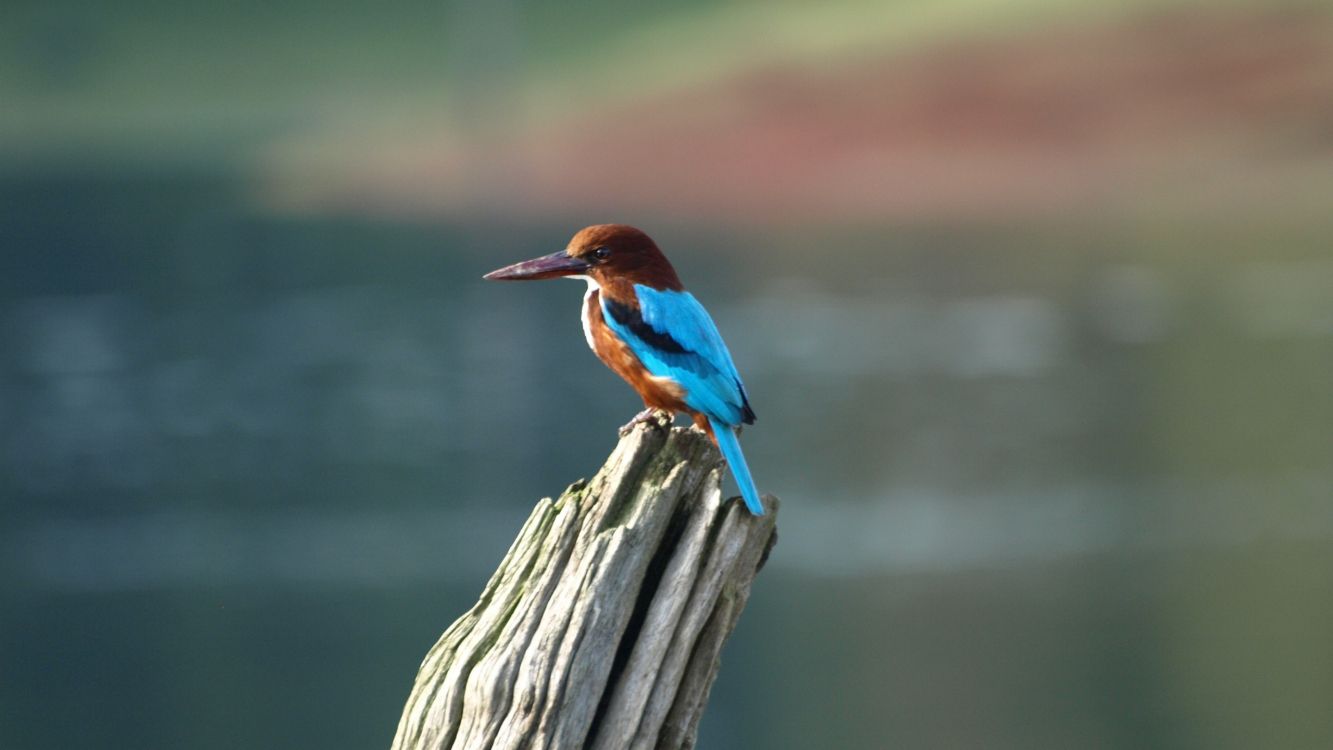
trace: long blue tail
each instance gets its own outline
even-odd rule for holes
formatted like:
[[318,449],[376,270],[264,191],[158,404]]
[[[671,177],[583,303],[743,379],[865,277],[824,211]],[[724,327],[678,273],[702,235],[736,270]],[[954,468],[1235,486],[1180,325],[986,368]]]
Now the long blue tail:
[[710,418],[710,423],[719,446],[736,480],[748,509],[756,516],[765,514],[764,508],[742,451],[734,428]]

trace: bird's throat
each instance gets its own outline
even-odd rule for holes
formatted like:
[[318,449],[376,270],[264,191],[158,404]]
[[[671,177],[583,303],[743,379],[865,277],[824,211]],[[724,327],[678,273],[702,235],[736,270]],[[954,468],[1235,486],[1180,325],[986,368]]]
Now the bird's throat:
[[589,348],[596,354],[596,347],[592,327],[592,320],[591,316],[593,305],[600,305],[599,295],[600,287],[596,281],[589,276],[570,276],[569,278],[586,280],[588,287],[584,296],[581,316],[584,335]]

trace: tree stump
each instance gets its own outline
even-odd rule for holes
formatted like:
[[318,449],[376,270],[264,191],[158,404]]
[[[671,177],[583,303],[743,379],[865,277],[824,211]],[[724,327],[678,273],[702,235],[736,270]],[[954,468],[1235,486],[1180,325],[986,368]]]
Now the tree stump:
[[423,659],[392,743],[394,750],[588,748],[690,748],[719,665],[721,649],[746,603],[752,582],[776,539],[777,499],[765,497],[766,515],[754,518],[737,499],[721,500],[722,459],[710,440],[694,429],[668,428],[661,416],[656,424],[641,424],[628,431],[593,480],[574,483],[557,500],[541,499],[473,608],[451,625]]

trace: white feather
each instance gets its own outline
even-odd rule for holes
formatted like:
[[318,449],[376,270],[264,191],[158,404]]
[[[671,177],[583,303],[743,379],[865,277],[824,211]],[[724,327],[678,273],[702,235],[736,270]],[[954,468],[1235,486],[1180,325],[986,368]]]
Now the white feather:
[[583,275],[572,275],[565,278],[587,281],[588,288],[583,299],[582,314],[582,325],[586,341],[590,349],[595,352],[595,348],[593,336],[591,328],[590,307],[591,298],[594,293],[600,290],[600,287],[594,279],[589,276]]

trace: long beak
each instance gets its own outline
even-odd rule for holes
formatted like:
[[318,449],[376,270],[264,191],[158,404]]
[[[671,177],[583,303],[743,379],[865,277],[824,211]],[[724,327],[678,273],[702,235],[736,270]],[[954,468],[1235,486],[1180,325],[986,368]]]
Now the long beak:
[[554,278],[585,273],[589,267],[588,263],[581,259],[571,256],[564,250],[544,256],[507,266],[486,274],[483,278],[490,280],[532,280]]

